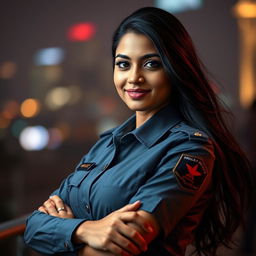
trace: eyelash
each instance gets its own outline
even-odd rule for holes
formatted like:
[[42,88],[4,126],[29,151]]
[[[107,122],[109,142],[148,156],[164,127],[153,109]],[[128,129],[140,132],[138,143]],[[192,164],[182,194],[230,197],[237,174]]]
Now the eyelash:
[[[162,65],[160,61],[154,60],[150,60],[146,61],[143,65],[145,68],[150,69],[157,69],[161,67]],[[119,67],[119,69],[123,70],[127,70],[129,68],[130,64],[128,61],[119,61],[114,64],[118,67]],[[147,67],[148,64],[151,64],[151,66]],[[126,66],[121,66],[124,65]]]
[[150,70],[151,69],[156,69],[162,66],[161,62],[156,60],[151,60],[147,61],[144,65],[145,67],[147,64],[151,64]]
[[[129,62],[125,61],[119,61],[114,64],[120,68],[120,69],[124,69],[128,68],[129,64]],[[122,67],[122,64],[128,65],[126,67]]]

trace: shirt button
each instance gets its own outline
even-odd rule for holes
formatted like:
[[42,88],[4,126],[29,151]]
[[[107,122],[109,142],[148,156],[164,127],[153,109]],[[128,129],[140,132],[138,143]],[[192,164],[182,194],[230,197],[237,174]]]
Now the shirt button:
[[65,248],[69,248],[69,244],[66,242],[65,241],[64,246]]
[[87,205],[86,203],[85,208],[88,214],[89,212],[90,214],[90,208],[88,204]]

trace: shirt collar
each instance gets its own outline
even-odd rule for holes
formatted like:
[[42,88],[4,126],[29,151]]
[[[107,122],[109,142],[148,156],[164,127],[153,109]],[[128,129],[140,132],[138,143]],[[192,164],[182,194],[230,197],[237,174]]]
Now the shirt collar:
[[119,127],[113,131],[113,136],[121,137],[127,134],[132,134],[143,144],[147,147],[150,147],[158,141],[165,133],[182,120],[181,114],[170,104],[169,104],[163,108],[155,114],[148,120],[142,125],[139,128],[135,129],[136,123],[136,119],[135,114],[131,117]]

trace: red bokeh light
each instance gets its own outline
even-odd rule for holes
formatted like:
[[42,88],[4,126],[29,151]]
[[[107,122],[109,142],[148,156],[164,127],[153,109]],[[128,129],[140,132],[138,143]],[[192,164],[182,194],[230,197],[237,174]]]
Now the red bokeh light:
[[91,39],[92,39],[95,34],[96,30],[96,28],[95,24],[86,22],[88,23],[79,23],[74,25],[69,28],[67,35],[69,40],[72,41],[87,41]]

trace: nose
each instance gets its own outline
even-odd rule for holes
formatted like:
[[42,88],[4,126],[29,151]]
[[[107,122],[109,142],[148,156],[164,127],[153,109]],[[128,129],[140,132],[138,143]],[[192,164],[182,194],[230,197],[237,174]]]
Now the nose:
[[129,73],[128,82],[130,84],[140,84],[144,82],[145,80],[143,74],[140,73],[138,69],[134,68],[135,69],[131,69]]

